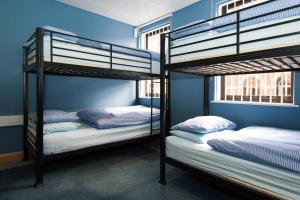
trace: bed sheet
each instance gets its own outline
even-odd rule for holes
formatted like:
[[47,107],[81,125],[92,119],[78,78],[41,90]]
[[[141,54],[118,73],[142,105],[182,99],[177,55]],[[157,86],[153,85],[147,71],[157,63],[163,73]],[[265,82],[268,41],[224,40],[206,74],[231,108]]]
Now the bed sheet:
[[186,164],[219,176],[224,177],[233,181],[255,187],[257,189],[261,189],[281,197],[296,199],[300,199],[300,174],[286,170],[272,167],[241,159],[215,151],[207,144],[199,144],[174,136],[170,136],[166,138],[166,153],[167,157],[173,158]]
[[[48,155],[66,152],[80,149],[93,146],[115,142],[120,141],[131,139],[138,138],[150,135],[150,123],[136,126],[106,129],[96,129],[89,126],[85,124],[82,125],[82,127],[76,130],[65,132],[57,132],[49,134],[44,135],[44,154]],[[159,122],[153,122],[153,130],[158,129],[159,127]],[[35,135],[34,128],[28,127],[30,135]],[[160,131],[155,130],[152,134],[156,134]]]

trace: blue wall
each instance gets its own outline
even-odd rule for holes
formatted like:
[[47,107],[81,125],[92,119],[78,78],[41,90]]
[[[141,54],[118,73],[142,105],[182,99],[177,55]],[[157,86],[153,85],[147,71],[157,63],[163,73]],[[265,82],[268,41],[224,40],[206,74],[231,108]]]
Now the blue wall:
[[181,122],[187,119],[198,115],[203,112],[203,108],[202,104],[203,100],[203,91],[202,89],[203,77],[187,74],[178,73],[172,72],[171,75],[171,121],[173,125],[177,123]]
[[[296,129],[300,130],[300,125],[299,121],[300,117],[300,107],[288,107],[253,105],[227,104],[221,103],[210,103],[210,114],[213,115],[223,116],[237,123],[240,128],[252,125],[263,125],[287,128]],[[171,119],[173,124],[187,119],[194,116],[203,114],[203,77],[175,73],[171,76],[172,81],[171,90],[171,115]],[[175,28],[197,20],[206,19],[216,16],[216,5],[225,0],[201,0],[201,1],[174,13],[173,12],[172,27]],[[295,73],[295,104],[300,106],[300,73]],[[210,84],[210,99],[213,100],[214,88],[214,79],[211,77]]]
[[[0,56],[1,60],[0,65],[0,116],[7,115],[18,115],[22,113],[22,44],[34,31],[36,27],[46,25],[62,28],[76,33],[81,36],[118,44],[135,47],[136,41],[133,36],[133,27],[129,25],[73,7],[58,2],[54,0],[4,0],[0,2],[0,23],[1,29],[0,46]],[[79,110],[91,106],[120,106],[131,105],[135,99],[135,82],[129,81],[84,78],[56,76],[48,76],[46,79],[46,108],[54,109],[53,108],[69,110]],[[0,128],[0,153],[14,151],[22,150],[22,135],[20,127],[10,127],[6,128]]]

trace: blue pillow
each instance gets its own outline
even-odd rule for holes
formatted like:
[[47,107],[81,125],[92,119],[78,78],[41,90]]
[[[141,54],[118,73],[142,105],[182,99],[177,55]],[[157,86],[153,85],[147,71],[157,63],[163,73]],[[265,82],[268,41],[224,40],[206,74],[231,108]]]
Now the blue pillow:
[[[68,113],[63,111],[57,110],[44,110],[44,114],[43,123],[45,124],[49,123],[66,122],[73,122],[79,120],[78,116],[76,114]],[[34,122],[36,122],[36,113],[32,113],[29,115],[29,119],[30,119]]]
[[215,132],[225,130],[231,130],[236,128],[236,124],[228,120],[221,117],[215,116],[200,116],[185,121],[176,125],[172,127],[172,130],[180,130],[189,132],[194,133],[201,133],[199,134]]
[[98,122],[98,120],[103,119],[112,118],[114,116],[113,114],[108,112],[101,108],[91,108],[89,109],[88,109],[78,112],[78,115],[81,120],[88,123],[97,124]]
[[78,129],[81,125],[80,123],[72,122],[60,122],[58,123],[53,123],[45,124],[43,127],[43,133],[46,134],[58,132],[65,132],[74,130]]
[[227,133],[234,132],[234,130],[224,130],[216,132],[209,133],[203,134],[194,133],[178,130],[174,130],[170,131],[170,133],[175,136],[188,140],[189,140],[196,143],[203,144],[207,144],[207,141],[210,139],[212,139],[221,134]]

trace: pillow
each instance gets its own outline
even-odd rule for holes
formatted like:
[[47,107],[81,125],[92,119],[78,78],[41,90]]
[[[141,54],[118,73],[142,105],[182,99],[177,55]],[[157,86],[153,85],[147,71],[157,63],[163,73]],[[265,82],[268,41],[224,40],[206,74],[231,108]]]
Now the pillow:
[[[64,34],[67,34],[71,36],[56,34],[54,32],[53,38],[55,38],[59,40],[64,40],[72,42],[78,42],[77,34],[76,34],[72,32],[68,31],[58,28],[50,26],[43,26],[43,29],[56,32]],[[75,37],[72,37],[73,36]]]
[[189,140],[196,143],[203,144],[207,144],[207,141],[210,139],[214,138],[219,135],[222,134],[232,132],[234,132],[234,130],[224,130],[216,132],[209,133],[203,134],[197,134],[189,132],[178,130],[173,130],[169,132],[171,133],[171,134],[184,139]]
[[57,132],[65,132],[74,130],[78,129],[81,125],[80,123],[72,122],[60,122],[58,123],[53,123],[45,124],[43,127],[43,133],[46,134]]
[[[73,122],[79,120],[78,116],[76,114],[68,113],[63,111],[57,110],[44,110],[44,114],[43,123],[45,124],[49,123],[66,122]],[[32,113],[29,115],[29,119],[30,119],[35,122],[36,122],[36,113]]]
[[112,118],[114,115],[112,113],[108,112],[105,110],[101,108],[92,108],[88,109],[81,111],[77,113],[79,117],[82,121],[90,123],[97,124],[99,119],[101,119]]
[[197,117],[187,120],[172,127],[172,130],[180,130],[189,132],[194,133],[207,133],[220,131],[225,130],[231,130],[236,128],[236,124],[228,120],[221,117],[215,116],[199,116],[201,117]]

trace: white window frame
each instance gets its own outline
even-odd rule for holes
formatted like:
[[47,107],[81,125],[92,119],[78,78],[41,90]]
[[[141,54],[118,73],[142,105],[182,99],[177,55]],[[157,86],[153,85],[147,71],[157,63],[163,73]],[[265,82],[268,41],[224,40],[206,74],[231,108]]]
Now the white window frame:
[[[140,48],[145,49],[147,49],[146,40],[147,34],[158,34],[165,33],[170,31],[170,23],[168,23],[158,27],[145,32],[140,34],[140,40],[139,44]],[[141,98],[151,98],[151,80],[146,80],[142,81],[139,81],[139,89],[140,87],[139,96]],[[153,82],[153,98],[160,98],[160,83],[159,85],[160,80],[158,79],[154,79]],[[160,51],[160,43],[159,41],[159,46],[156,51],[157,52],[159,53]],[[155,51],[154,49],[150,49],[150,50]],[[164,30],[168,29],[167,30],[167,31]]]
[[[229,0],[218,4],[218,11],[217,15],[219,16],[222,15],[222,10],[225,5],[226,7],[226,14],[234,12],[241,9],[255,5],[261,3],[268,1],[270,0]],[[233,8],[228,7],[231,6],[232,6],[233,4]],[[238,5],[239,4],[241,5]]]
[[[243,101],[243,87],[240,87],[242,93],[241,97],[241,101],[235,101],[233,95],[233,100],[228,101],[227,99],[226,101],[226,88],[225,91],[225,100],[221,100],[221,77],[216,77],[215,80],[215,92],[214,97],[215,97],[213,102],[231,103],[236,104],[245,104],[266,105],[274,105],[291,106],[295,105],[295,99],[294,101],[295,95],[295,76],[294,72],[291,72],[292,80],[291,84],[292,92],[291,90],[292,99],[292,103],[276,103],[272,102],[272,95],[270,95],[270,102],[262,102],[261,97],[261,91],[260,93],[259,102],[253,102],[252,99],[252,93],[251,91],[250,97],[250,101]],[[225,14],[231,13],[241,9],[261,3],[265,2],[270,0],[229,0],[224,2],[217,5],[217,15],[220,16],[222,15],[222,8],[227,5],[227,9]],[[281,101],[283,101],[283,95],[281,95]],[[228,5],[232,5],[231,6],[231,9],[229,9]],[[276,84],[272,85],[276,87]],[[257,87],[255,89],[257,92]],[[249,89],[251,90],[252,86]],[[237,3],[239,3],[238,7]],[[256,86],[258,86],[257,84],[256,82]]]
[[[226,88],[224,92],[223,90],[224,99],[222,99],[222,88],[221,77],[216,77],[215,82],[215,96],[214,101],[217,102],[233,103],[254,104],[272,104],[291,105],[295,105],[295,99],[294,101],[295,95],[295,77],[294,72],[288,72],[291,73],[291,85],[287,85],[287,81],[285,81],[285,85],[280,87],[283,92],[284,90],[284,94],[281,92],[278,93],[277,88],[278,87],[277,82],[278,78],[283,77],[284,80],[287,80],[286,73],[282,72],[277,72],[273,73],[269,73],[262,74],[260,75],[264,77],[264,81],[259,81],[259,74],[239,75],[239,82],[237,86],[233,82],[234,78],[233,77],[234,75],[226,77],[231,78],[233,87],[231,88],[227,88],[227,90],[233,89],[239,89],[239,94],[235,96],[233,90],[231,94],[226,93]],[[264,84],[266,85],[267,76],[273,74],[273,79],[270,81],[274,83],[269,87],[261,86]],[[252,80],[246,87],[246,95],[244,92],[244,81],[249,80],[255,76],[255,86]],[[291,96],[291,103],[284,102],[284,97],[288,97],[286,96]],[[271,95],[266,95],[266,90],[272,90]],[[249,100],[242,99],[245,97],[251,98]],[[268,103],[264,97],[269,97]],[[277,101],[275,97],[272,100],[272,95],[277,97]],[[290,87],[290,95],[288,95],[288,90]],[[252,89],[256,93],[253,95]],[[227,99],[227,96],[230,96],[230,99]],[[276,102],[279,101],[278,97],[280,97],[280,102]],[[256,100],[258,96],[259,100]]]
[[[142,98],[151,98],[151,80],[142,80],[144,81],[139,81],[139,89],[140,87],[139,93],[139,97]],[[153,79],[153,98],[160,98],[160,79]],[[145,85],[146,83],[147,85],[147,86]]]
[[[139,43],[140,48],[144,49],[148,49],[149,51],[149,48],[147,48],[147,43],[146,45],[147,38],[146,40],[147,35],[151,34],[155,35],[168,32],[170,31],[170,24],[168,23],[163,25],[162,25],[158,27],[142,33],[140,35],[140,45]],[[160,48],[157,48],[157,50],[151,49],[150,50],[158,53],[160,52]],[[167,31],[164,30],[168,29],[167,30]]]

